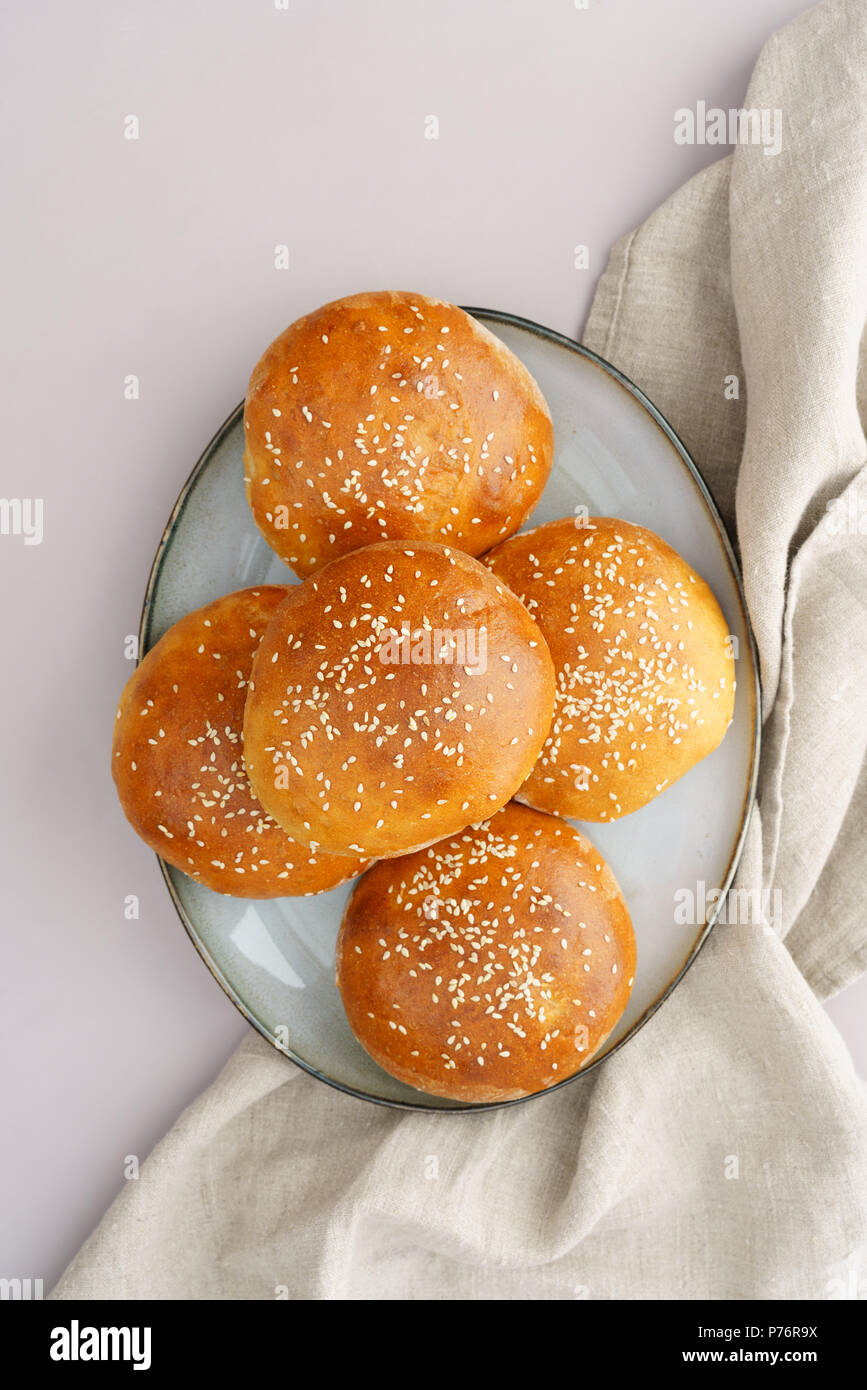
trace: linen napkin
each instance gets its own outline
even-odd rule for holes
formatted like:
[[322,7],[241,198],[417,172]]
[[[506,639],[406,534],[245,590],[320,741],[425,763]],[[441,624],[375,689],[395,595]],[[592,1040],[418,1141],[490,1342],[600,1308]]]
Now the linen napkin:
[[858,400],[865,406],[863,331],[867,309],[867,7],[858,0],[827,0],[772,37],[757,64],[744,105],[783,115],[779,153],[749,142],[693,179],[615,247],[591,311],[584,341],[631,376],[667,415],[697,459],[739,543],[749,606],[760,650],[766,717],[760,791],[737,884],[782,892],[782,930],[719,924],[683,983],[637,1036],[602,1066],[551,1097],[490,1115],[434,1116],[396,1113],[339,1094],[290,1066],[252,1032],[211,1087],[185,1112],[123,1192],[60,1280],[55,1298],[530,1299],[862,1297],[867,1293],[867,1106],[847,1051],[818,1001],[855,979],[867,964],[867,918],[862,870],[867,822],[867,604],[867,474]]

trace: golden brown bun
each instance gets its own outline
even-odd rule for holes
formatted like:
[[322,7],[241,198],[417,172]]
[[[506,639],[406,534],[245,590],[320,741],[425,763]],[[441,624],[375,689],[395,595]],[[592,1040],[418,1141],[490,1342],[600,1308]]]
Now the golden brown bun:
[[613,1028],[627,1004],[635,970],[635,941],[627,908],[610,869],[587,839],[558,819],[512,803],[488,820],[411,856],[377,864],[358,881],[347,906],[337,942],[336,978],[350,1025],[363,1047],[389,1074],[420,1090],[466,1102],[502,1101],[533,1094],[569,1077],[587,1063]]
[[121,697],[114,728],[112,771],[124,812],[135,830],[162,858],[212,890],[240,897],[261,898],[319,893],[353,877],[366,866],[362,859],[316,855],[291,840],[254,798],[242,759],[242,723],[247,681],[254,653],[273,613],[287,595],[286,587],[264,586],[227,595],[179,620],[150,650],[129,679]]
[[726,621],[712,591],[672,548],[651,531],[617,519],[596,517],[582,523],[570,518],[546,524],[513,538],[491,551],[483,562],[521,597],[544,633],[558,671],[554,723],[539,760],[519,794],[519,799],[540,809],[587,821],[612,821],[642,807],[720,744],[733,715],[735,679]]
[[[270,624],[254,662],[245,715],[245,757],[252,784],[263,805],[293,837],[327,851],[381,857],[409,852],[486,816],[507,802],[532,768],[550,725],[554,694],[553,664],[538,629],[517,599],[479,563],[462,552],[427,542],[388,542],[345,555],[290,591]],[[400,641],[405,623],[412,640]],[[439,651],[452,661],[433,662]]]
[[553,428],[544,397],[524,366],[497,337],[457,307],[413,292],[376,292],[339,299],[298,320],[271,344],[252,373],[245,406],[245,475],[248,500],[258,526],[273,549],[303,577],[345,552],[383,540],[433,540],[478,555],[516,530],[533,509],[551,469]]

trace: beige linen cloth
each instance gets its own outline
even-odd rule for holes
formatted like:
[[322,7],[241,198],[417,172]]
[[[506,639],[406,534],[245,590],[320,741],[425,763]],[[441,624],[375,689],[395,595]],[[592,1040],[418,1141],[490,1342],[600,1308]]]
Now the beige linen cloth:
[[[252,1032],[211,1088],[188,1109],[123,1192],[61,1279],[55,1297],[426,1299],[867,1297],[867,1108],[846,1049],[819,1003],[867,968],[867,913],[863,869],[867,815],[867,473],[858,404],[859,351],[867,308],[867,3],[827,0],[773,37],[757,62],[745,105],[783,112],[782,150],[775,156],[747,143],[694,178],[616,246],[596,296],[584,340],[639,383],[683,435],[736,534],[761,658],[766,717],[760,791],[738,882],[782,891],[782,935],[758,926],[718,925],[699,959],[667,1003],[623,1051],[554,1096],[491,1114],[440,1117],[395,1113],[337,1093],[290,1066]],[[726,399],[725,378],[739,377],[740,399]]]

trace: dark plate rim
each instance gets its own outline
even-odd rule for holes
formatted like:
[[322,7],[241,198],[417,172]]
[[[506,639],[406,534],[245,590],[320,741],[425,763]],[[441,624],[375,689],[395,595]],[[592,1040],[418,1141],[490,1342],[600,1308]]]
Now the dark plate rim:
[[[643,406],[673,447],[713,519],[732,572],[748,641],[752,679],[753,721],[750,769],[739,829],[718,900],[675,977],[618,1042],[579,1071],[548,1088],[523,1097],[487,1103],[441,1105],[384,1098],[347,1085],[327,1075],[279,1043],[246,1006],[202,942],[181,901],[171,877],[170,867],[158,855],[158,862],[173,905],[195,949],[223,991],[247,1021],[279,1053],[308,1074],[344,1094],[391,1109],[440,1115],[478,1113],[516,1106],[557,1092],[585,1077],[625,1046],[644,1026],[670,996],[696,960],[715,925],[741,859],[756,795],[761,739],[762,698],[759,661],[736,551],[714,498],[695,461],[670,423],[642,390],[613,364],[564,334],[509,312],[461,305],[473,318],[516,328],[563,347],[599,367]],[[166,523],[150,571],[144,595],[139,628],[139,660],[148,649],[154,597],[166,550],[193,488],[215,450],[243,413],[243,402],[232,411],[205,448],[185,482]]]

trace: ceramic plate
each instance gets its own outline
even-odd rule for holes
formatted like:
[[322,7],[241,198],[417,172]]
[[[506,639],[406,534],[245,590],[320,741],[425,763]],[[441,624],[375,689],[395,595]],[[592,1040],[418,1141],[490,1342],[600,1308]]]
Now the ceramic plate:
[[[524,361],[547,398],[555,428],[555,462],[547,487],[529,525],[573,514],[584,505],[592,515],[612,515],[649,527],[672,545],[702,575],[717,596],[736,644],[737,697],[733,722],[720,748],[646,807],[615,824],[579,826],[607,858],[625,895],[637,934],[638,966],[629,1008],[584,1075],[630,1038],[672,991],[696,956],[714,921],[707,896],[730,885],[739,857],[754,794],[759,742],[759,696],[757,665],[736,560],[714,502],[683,445],[646,397],[616,369],[561,335],[503,313],[470,309]],[[484,1110],[424,1095],[392,1079],[368,1057],[349,1030],[334,981],[333,950],[349,886],[312,898],[249,901],[214,894],[163,863],[168,890],[193,942],[216,979],[252,1025],[297,1064],[335,1087],[372,1101],[427,1110]],[[237,409],[210,443],[180,495],[154,561],[142,613],[141,648],[143,653],[181,616],[226,592],[261,583],[296,583],[295,577],[269,548],[255,527],[245,501],[242,473],[242,407]]]

